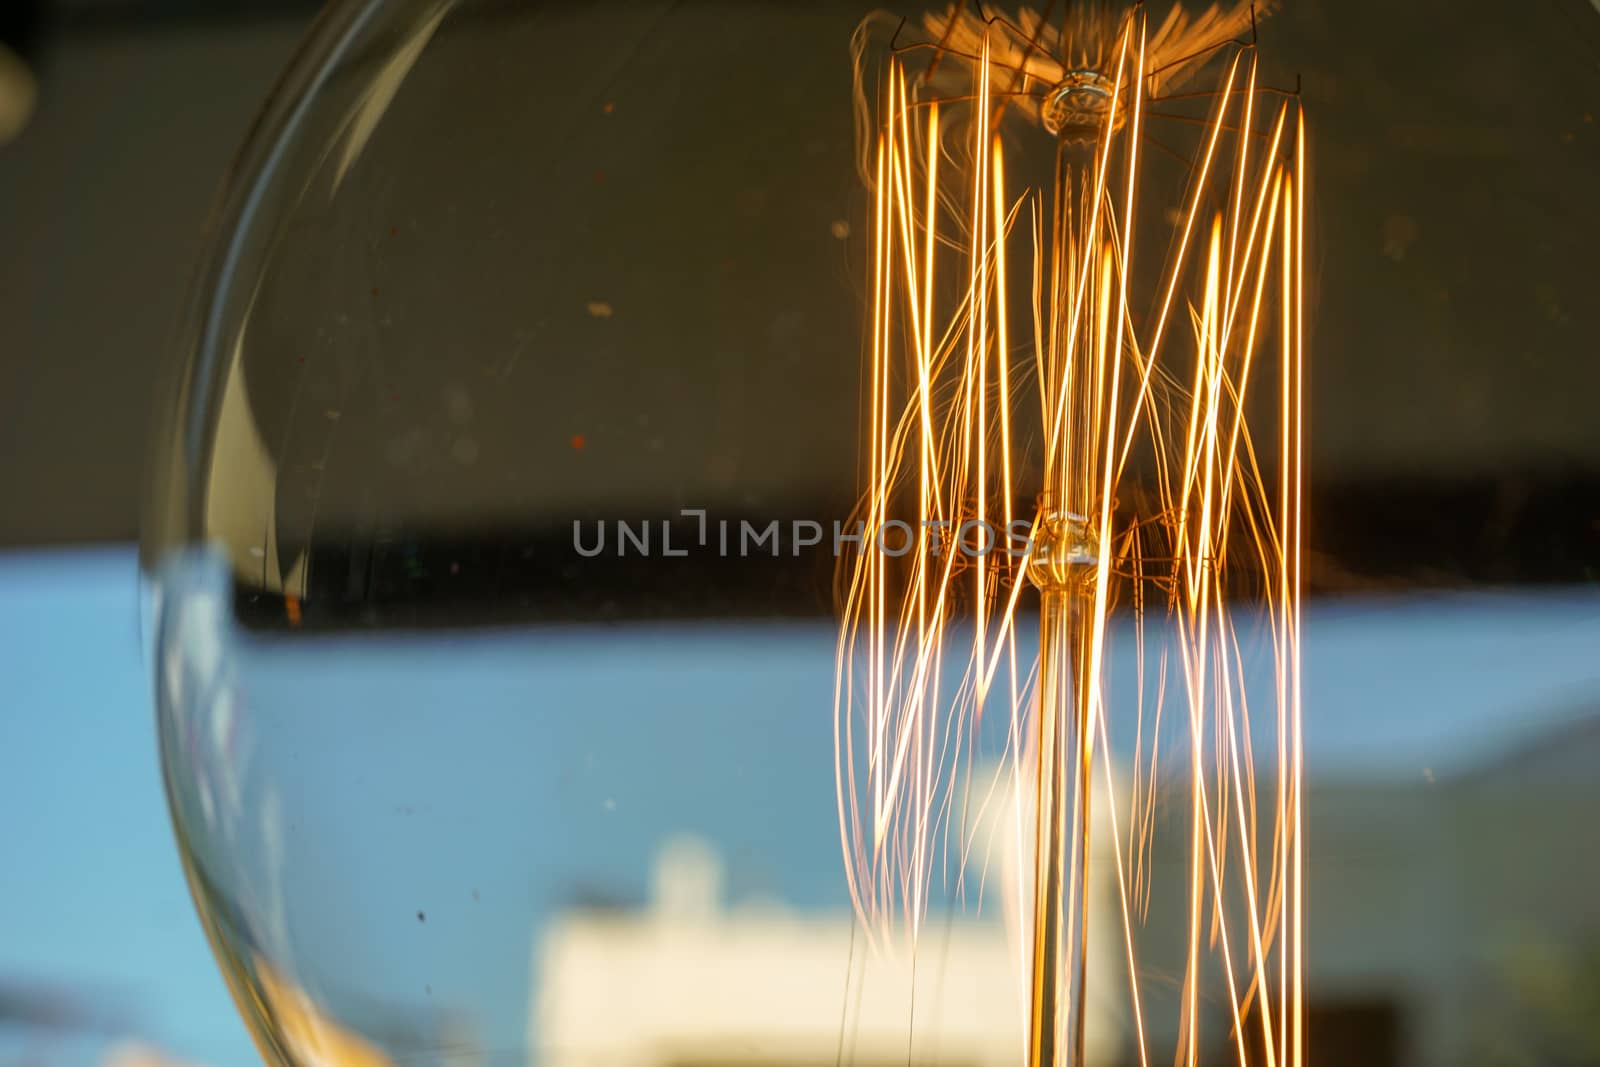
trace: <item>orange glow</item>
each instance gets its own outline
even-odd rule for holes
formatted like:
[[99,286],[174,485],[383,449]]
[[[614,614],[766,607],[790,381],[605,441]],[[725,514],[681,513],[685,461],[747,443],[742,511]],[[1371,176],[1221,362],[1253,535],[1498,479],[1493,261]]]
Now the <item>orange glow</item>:
[[[1074,1063],[1068,1015],[1080,1015],[1084,919],[1088,787],[1098,747],[1113,842],[1097,856],[1112,867],[1140,1064],[1153,1056],[1138,939],[1156,893],[1170,892],[1187,918],[1174,1062],[1198,1064],[1203,1040],[1230,1047],[1242,1065],[1257,1045],[1271,1067],[1304,1064],[1304,871],[1300,662],[1305,127],[1298,100],[1259,87],[1254,49],[1235,42],[1241,9],[1147,32],[1141,8],[1106,30],[1090,76],[1059,69],[1037,15],[979,20],[961,8],[927,22],[929,45],[901,45],[886,66],[866,173],[874,199],[862,542],[841,567],[835,728],[838,811],[850,895],[873,944],[920,937],[940,859],[972,848],[968,798],[1010,794],[1004,835],[1024,874],[1006,889],[1008,916],[1023,930],[1029,1064]],[[1185,875],[1160,882],[1150,872],[1158,803],[1184,809]],[[1157,141],[1180,67],[1190,79],[1215,69],[1208,91],[1181,94],[1209,110],[1187,122],[1187,152]],[[1003,767],[995,782],[974,782],[978,730],[994,714],[1005,717]],[[1178,203],[1150,191],[1152,144],[1181,161]],[[1108,692],[1106,675],[1120,641],[1137,654],[1137,691]],[[1270,698],[1275,749],[1258,765],[1249,713]],[[1129,723],[1136,739],[1126,781],[1108,758],[1115,723]],[[1246,693],[1247,659],[1266,655],[1274,675],[1271,698]],[[1204,1032],[1203,1005],[1226,998],[1227,1033]],[[986,554],[962,551],[967,530],[1001,532]],[[1032,529],[1026,552],[1008,553],[1005,532],[1018,520]],[[1027,648],[1033,586],[1042,590],[1040,638]],[[1041,129],[1042,100],[1074,140]],[[1163,728],[1187,744],[1179,759],[1161,751]],[[1028,163],[1044,153],[1055,163],[1048,182]],[[1070,730],[1065,761],[1044,756]],[[1276,780],[1257,794],[1257,766]]]

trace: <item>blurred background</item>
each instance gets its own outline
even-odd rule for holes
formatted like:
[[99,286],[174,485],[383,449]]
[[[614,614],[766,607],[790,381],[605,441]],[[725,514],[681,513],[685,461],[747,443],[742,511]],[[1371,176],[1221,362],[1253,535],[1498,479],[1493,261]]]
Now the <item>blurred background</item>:
[[0,2],[0,484],[0,599],[6,606],[0,663],[12,683],[0,713],[0,1063],[17,1064],[108,1062],[130,1066],[186,1057],[205,1064],[245,1064],[258,1060],[195,920],[165,810],[152,727],[150,671],[141,645],[135,548],[151,408],[208,214],[231,156],[316,10],[314,3]]
[[[1276,66],[1300,76],[1313,120],[1310,575],[1306,693],[1313,843],[1312,1011],[1319,1063],[1600,1064],[1600,830],[1600,418],[1600,268],[1600,2],[1286,0],[1267,28]],[[318,7],[298,0],[0,0],[0,670],[8,683],[0,705],[0,1063],[188,1061],[243,1066],[256,1058],[193,918],[161,796],[140,622],[136,547],[151,417],[212,203],[232,157]],[[848,61],[841,36],[836,65],[784,66],[784,90],[834,102],[809,137],[815,170],[771,179],[810,192],[794,247],[762,282],[776,290],[802,286],[808,270],[847,271],[849,222],[862,211],[849,156]],[[853,309],[809,308],[764,322],[756,302],[749,359],[821,370],[787,376],[795,408],[852,420]],[[697,843],[665,857],[651,884],[630,887],[637,913],[717,910],[716,850]],[[801,514],[846,481],[853,459],[841,451],[792,457],[817,483],[777,479],[766,514]],[[819,923],[841,922],[837,895],[806,888],[838,866],[823,842],[768,886]],[[780,574],[763,613],[820,617],[823,601],[805,575]],[[555,350],[583,345],[592,311],[538,339]],[[560,942],[583,973],[584,927]],[[720,262],[685,263],[686,276],[717,276]],[[792,8],[773,5],[776,40]]]

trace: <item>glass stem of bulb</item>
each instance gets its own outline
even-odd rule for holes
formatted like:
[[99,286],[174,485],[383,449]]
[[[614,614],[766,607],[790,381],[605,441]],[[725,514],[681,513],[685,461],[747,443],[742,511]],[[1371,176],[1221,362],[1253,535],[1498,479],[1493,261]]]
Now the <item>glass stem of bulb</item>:
[[1036,725],[1037,777],[1033,939],[1031,963],[1028,1067],[1079,1067],[1084,1061],[1088,841],[1089,825],[1089,776],[1091,764],[1090,695],[1087,673],[1093,622],[1094,582],[1097,566],[1085,523],[1074,517],[1045,516],[1037,523],[1035,558],[1028,575],[1040,591],[1040,657]]

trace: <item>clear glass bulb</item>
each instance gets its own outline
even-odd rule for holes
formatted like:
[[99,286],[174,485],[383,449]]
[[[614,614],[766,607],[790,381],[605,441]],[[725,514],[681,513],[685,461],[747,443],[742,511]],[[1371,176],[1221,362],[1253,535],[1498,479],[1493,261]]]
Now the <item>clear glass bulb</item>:
[[[1298,788],[1270,791],[1272,841],[1257,848],[1252,752],[1273,754],[1276,782],[1298,775],[1298,711],[1257,715],[1258,739],[1235,710],[1298,701],[1298,615],[1299,355],[1298,102],[1254,82],[1252,4],[1194,25],[1169,17],[1145,60],[1129,60],[1144,8],[1070,7],[1055,30],[942,3],[900,22],[852,4],[644,3],[599,8],[470,0],[371,0],[330,5],[264,110],[231,175],[166,396],[143,556],[153,613],[161,749],[173,819],[200,915],[264,1058],[275,1065],[901,1062],[1077,1066],[1151,1046],[1163,1057],[1238,1033],[1255,985],[1224,986],[1232,960],[1266,960],[1278,922],[1223,874],[1287,864],[1298,835]],[[1200,937],[1207,893],[1243,912],[1251,943]],[[1265,589],[1265,622],[1237,641],[1224,596]],[[1276,95],[1266,134],[1232,112]],[[1265,389],[1282,406],[1263,424],[1244,410]],[[1168,685],[1192,715],[1161,710]]]

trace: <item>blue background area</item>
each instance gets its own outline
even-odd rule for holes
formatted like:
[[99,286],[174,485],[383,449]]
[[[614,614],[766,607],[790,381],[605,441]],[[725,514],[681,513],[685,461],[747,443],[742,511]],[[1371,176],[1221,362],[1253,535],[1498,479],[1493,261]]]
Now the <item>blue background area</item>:
[[[210,958],[181,876],[159,779],[135,559],[131,548],[11,555],[0,560],[0,663],[7,683],[0,728],[0,988],[39,987],[76,997],[179,1056],[219,1067],[255,1063],[255,1054]],[[1465,771],[1584,715],[1592,715],[1600,681],[1600,599],[1590,590],[1531,595],[1490,593],[1328,603],[1307,609],[1305,666],[1308,763],[1315,779],[1407,781]],[[792,645],[809,657],[828,643],[824,626],[803,626],[804,638],[776,625],[735,638],[735,659],[680,664],[700,689],[725,676],[729,684],[759,689],[747,676],[778,677],[809,693],[815,666],[772,661]],[[804,906],[842,906],[835,854],[821,864],[832,843],[816,841],[803,851],[813,858],[772,876],[785,897]],[[0,1060],[20,1048],[49,1047],[56,1062],[91,1060],[94,1041],[22,1046],[15,1031],[0,1027]],[[493,668],[494,654],[527,655],[517,639],[488,641],[475,674],[489,687],[506,685]],[[575,676],[595,669],[598,651],[569,634],[557,640],[573,643],[564,668]],[[751,718],[727,734],[730,746],[761,726],[762,709],[751,708]],[[738,813],[733,819],[783,820],[788,809]],[[802,802],[827,802],[830,781]],[[545,676],[556,695],[574,680]],[[777,736],[778,748],[799,742]],[[794,698],[773,702],[793,710]]]
[[0,561],[0,647],[7,689],[0,725],[0,983],[44,986],[49,992],[85,998],[89,1011],[125,1021],[141,1036],[181,1056],[215,1065],[248,1064],[258,1059],[218,973],[192,909],[168,823],[157,760],[149,673],[142,648],[136,561],[132,548],[12,555]]

